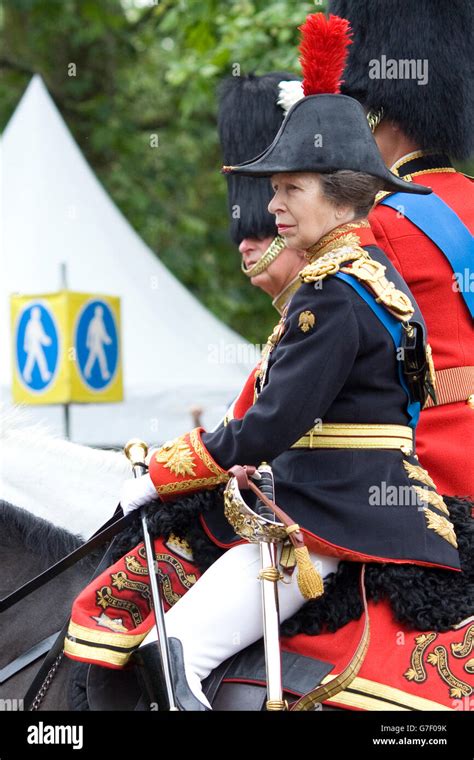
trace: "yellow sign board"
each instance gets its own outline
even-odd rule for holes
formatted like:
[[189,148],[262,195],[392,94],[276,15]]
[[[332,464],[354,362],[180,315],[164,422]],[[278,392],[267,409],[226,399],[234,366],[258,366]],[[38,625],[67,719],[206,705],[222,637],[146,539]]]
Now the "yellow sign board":
[[120,301],[118,297],[74,292],[66,290],[51,294],[11,296],[12,356],[13,376],[12,385],[14,401],[31,404],[87,403],[116,402],[123,400],[123,378],[121,352]]

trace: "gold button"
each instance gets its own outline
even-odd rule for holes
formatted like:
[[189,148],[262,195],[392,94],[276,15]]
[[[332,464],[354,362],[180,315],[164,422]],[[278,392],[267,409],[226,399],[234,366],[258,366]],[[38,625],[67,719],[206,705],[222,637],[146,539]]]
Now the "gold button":
[[412,451],[413,451],[411,447],[406,445],[401,445],[401,447],[400,447],[402,452],[405,456],[409,456],[412,455]]
[[470,394],[467,400],[467,402],[468,406],[473,409],[474,409],[474,394]]

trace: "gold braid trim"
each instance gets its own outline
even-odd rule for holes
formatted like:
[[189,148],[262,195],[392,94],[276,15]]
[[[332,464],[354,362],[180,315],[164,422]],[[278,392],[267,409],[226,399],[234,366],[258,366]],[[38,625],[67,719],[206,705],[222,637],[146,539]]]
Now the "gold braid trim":
[[[353,681],[348,690],[340,693],[336,696],[329,699],[329,703],[341,704],[350,707],[354,707],[369,711],[427,711],[431,710],[442,711],[449,711],[453,709],[440,703],[417,696],[396,688],[360,677],[356,677]],[[333,676],[326,676],[323,680],[324,684]]]
[[[197,429],[193,429],[190,434],[190,440],[197,454],[211,472],[220,477],[223,475],[227,475],[224,470],[216,464],[203,444],[201,440]],[[228,475],[225,479],[228,480]],[[218,481],[222,483],[222,480]]]
[[[350,234],[344,236],[337,241],[340,245],[332,248],[302,269],[299,275],[304,283],[318,282],[324,279],[329,275],[336,274],[343,263],[363,258],[368,258],[368,254],[359,244],[359,238],[354,234]],[[313,250],[310,248],[308,254]]]
[[[88,661],[102,663],[106,662],[117,667],[124,667],[127,663],[131,656],[132,652],[120,652],[114,651],[108,648],[102,648],[72,641],[66,637],[64,644],[64,652],[73,657]],[[146,634],[141,637],[142,641]]]
[[384,109],[385,108],[381,107],[377,109],[370,109],[368,113],[366,118],[372,133],[374,133],[376,129],[379,125],[383,119],[384,115]]
[[[340,271],[354,277],[365,285],[368,290],[375,296],[377,302],[382,304],[393,316],[402,321],[410,319],[414,313],[414,308],[408,296],[402,291],[396,288],[394,283],[385,276],[386,266],[372,258],[359,244],[359,238],[353,233],[348,233],[334,241],[334,247],[330,241],[322,250],[328,250],[323,255],[315,254],[319,257],[300,271],[300,277],[305,283],[318,282],[330,275],[336,274]],[[351,267],[341,266],[351,261]],[[309,249],[309,253],[315,249]]]
[[225,473],[218,477],[204,478],[177,482],[157,487],[157,492],[160,494],[178,493],[193,490],[197,490],[201,488],[211,487],[225,482],[229,479],[229,475]]
[[370,229],[370,222],[366,219],[358,222],[351,222],[337,227],[325,235],[316,243],[308,249],[305,256],[311,262],[320,257],[324,254],[330,252],[339,248],[343,245],[360,245],[360,239],[357,233],[353,233],[352,230],[361,228]]
[[86,627],[71,621],[68,630],[68,636],[86,641],[128,649],[139,645],[147,633],[139,634],[109,633],[104,631],[100,631]]
[[248,278],[252,278],[260,274],[268,268],[272,262],[276,259],[286,246],[285,240],[278,234],[267,249],[253,266],[249,268],[246,268],[244,262],[241,263],[241,270]]
[[[370,625],[369,612],[365,592],[363,594],[363,601],[365,616],[364,629],[356,650],[348,665],[340,673],[329,680],[323,679],[323,682],[292,704],[290,708],[291,711],[299,711],[312,710],[316,704],[331,698],[348,687],[357,675],[362,665],[368,650],[370,639]],[[361,572],[361,583],[363,589],[365,582],[365,565],[362,565]]]

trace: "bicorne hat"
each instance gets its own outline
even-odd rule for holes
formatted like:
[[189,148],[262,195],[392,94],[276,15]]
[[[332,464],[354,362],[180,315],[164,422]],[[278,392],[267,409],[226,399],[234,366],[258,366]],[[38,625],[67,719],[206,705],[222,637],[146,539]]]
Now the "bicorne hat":
[[347,20],[332,16],[328,19],[321,13],[308,16],[305,23],[300,27],[302,38],[300,46],[304,97],[291,107],[273,142],[261,153],[252,159],[233,165],[225,165],[222,170],[226,174],[254,177],[268,177],[276,173],[310,172],[323,173],[345,170],[367,173],[381,179],[381,189],[411,193],[428,194],[431,190],[419,184],[405,182],[390,171],[385,165],[368,124],[364,110],[358,101],[348,96],[339,94],[340,80],[347,56],[347,49],[350,42],[350,28]]

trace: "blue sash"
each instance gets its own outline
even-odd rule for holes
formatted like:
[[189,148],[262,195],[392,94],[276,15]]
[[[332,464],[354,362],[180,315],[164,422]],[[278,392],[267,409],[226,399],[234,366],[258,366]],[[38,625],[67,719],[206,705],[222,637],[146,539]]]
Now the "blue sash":
[[401,213],[421,230],[442,252],[449,262],[455,276],[458,289],[472,317],[474,318],[474,272],[471,267],[474,260],[474,237],[458,216],[440,197],[433,193],[423,196],[398,192],[383,199],[380,204],[388,206]]
[[[351,286],[367,304],[383,325],[391,336],[394,343],[396,352],[402,345],[402,327],[401,322],[397,319],[382,305],[376,302],[375,297],[353,276],[338,271],[334,276],[343,280]],[[415,429],[418,422],[421,407],[420,403],[411,399],[409,389],[403,371],[403,365],[401,360],[398,360],[398,365],[400,382],[407,396],[407,411],[409,418],[409,426]]]

